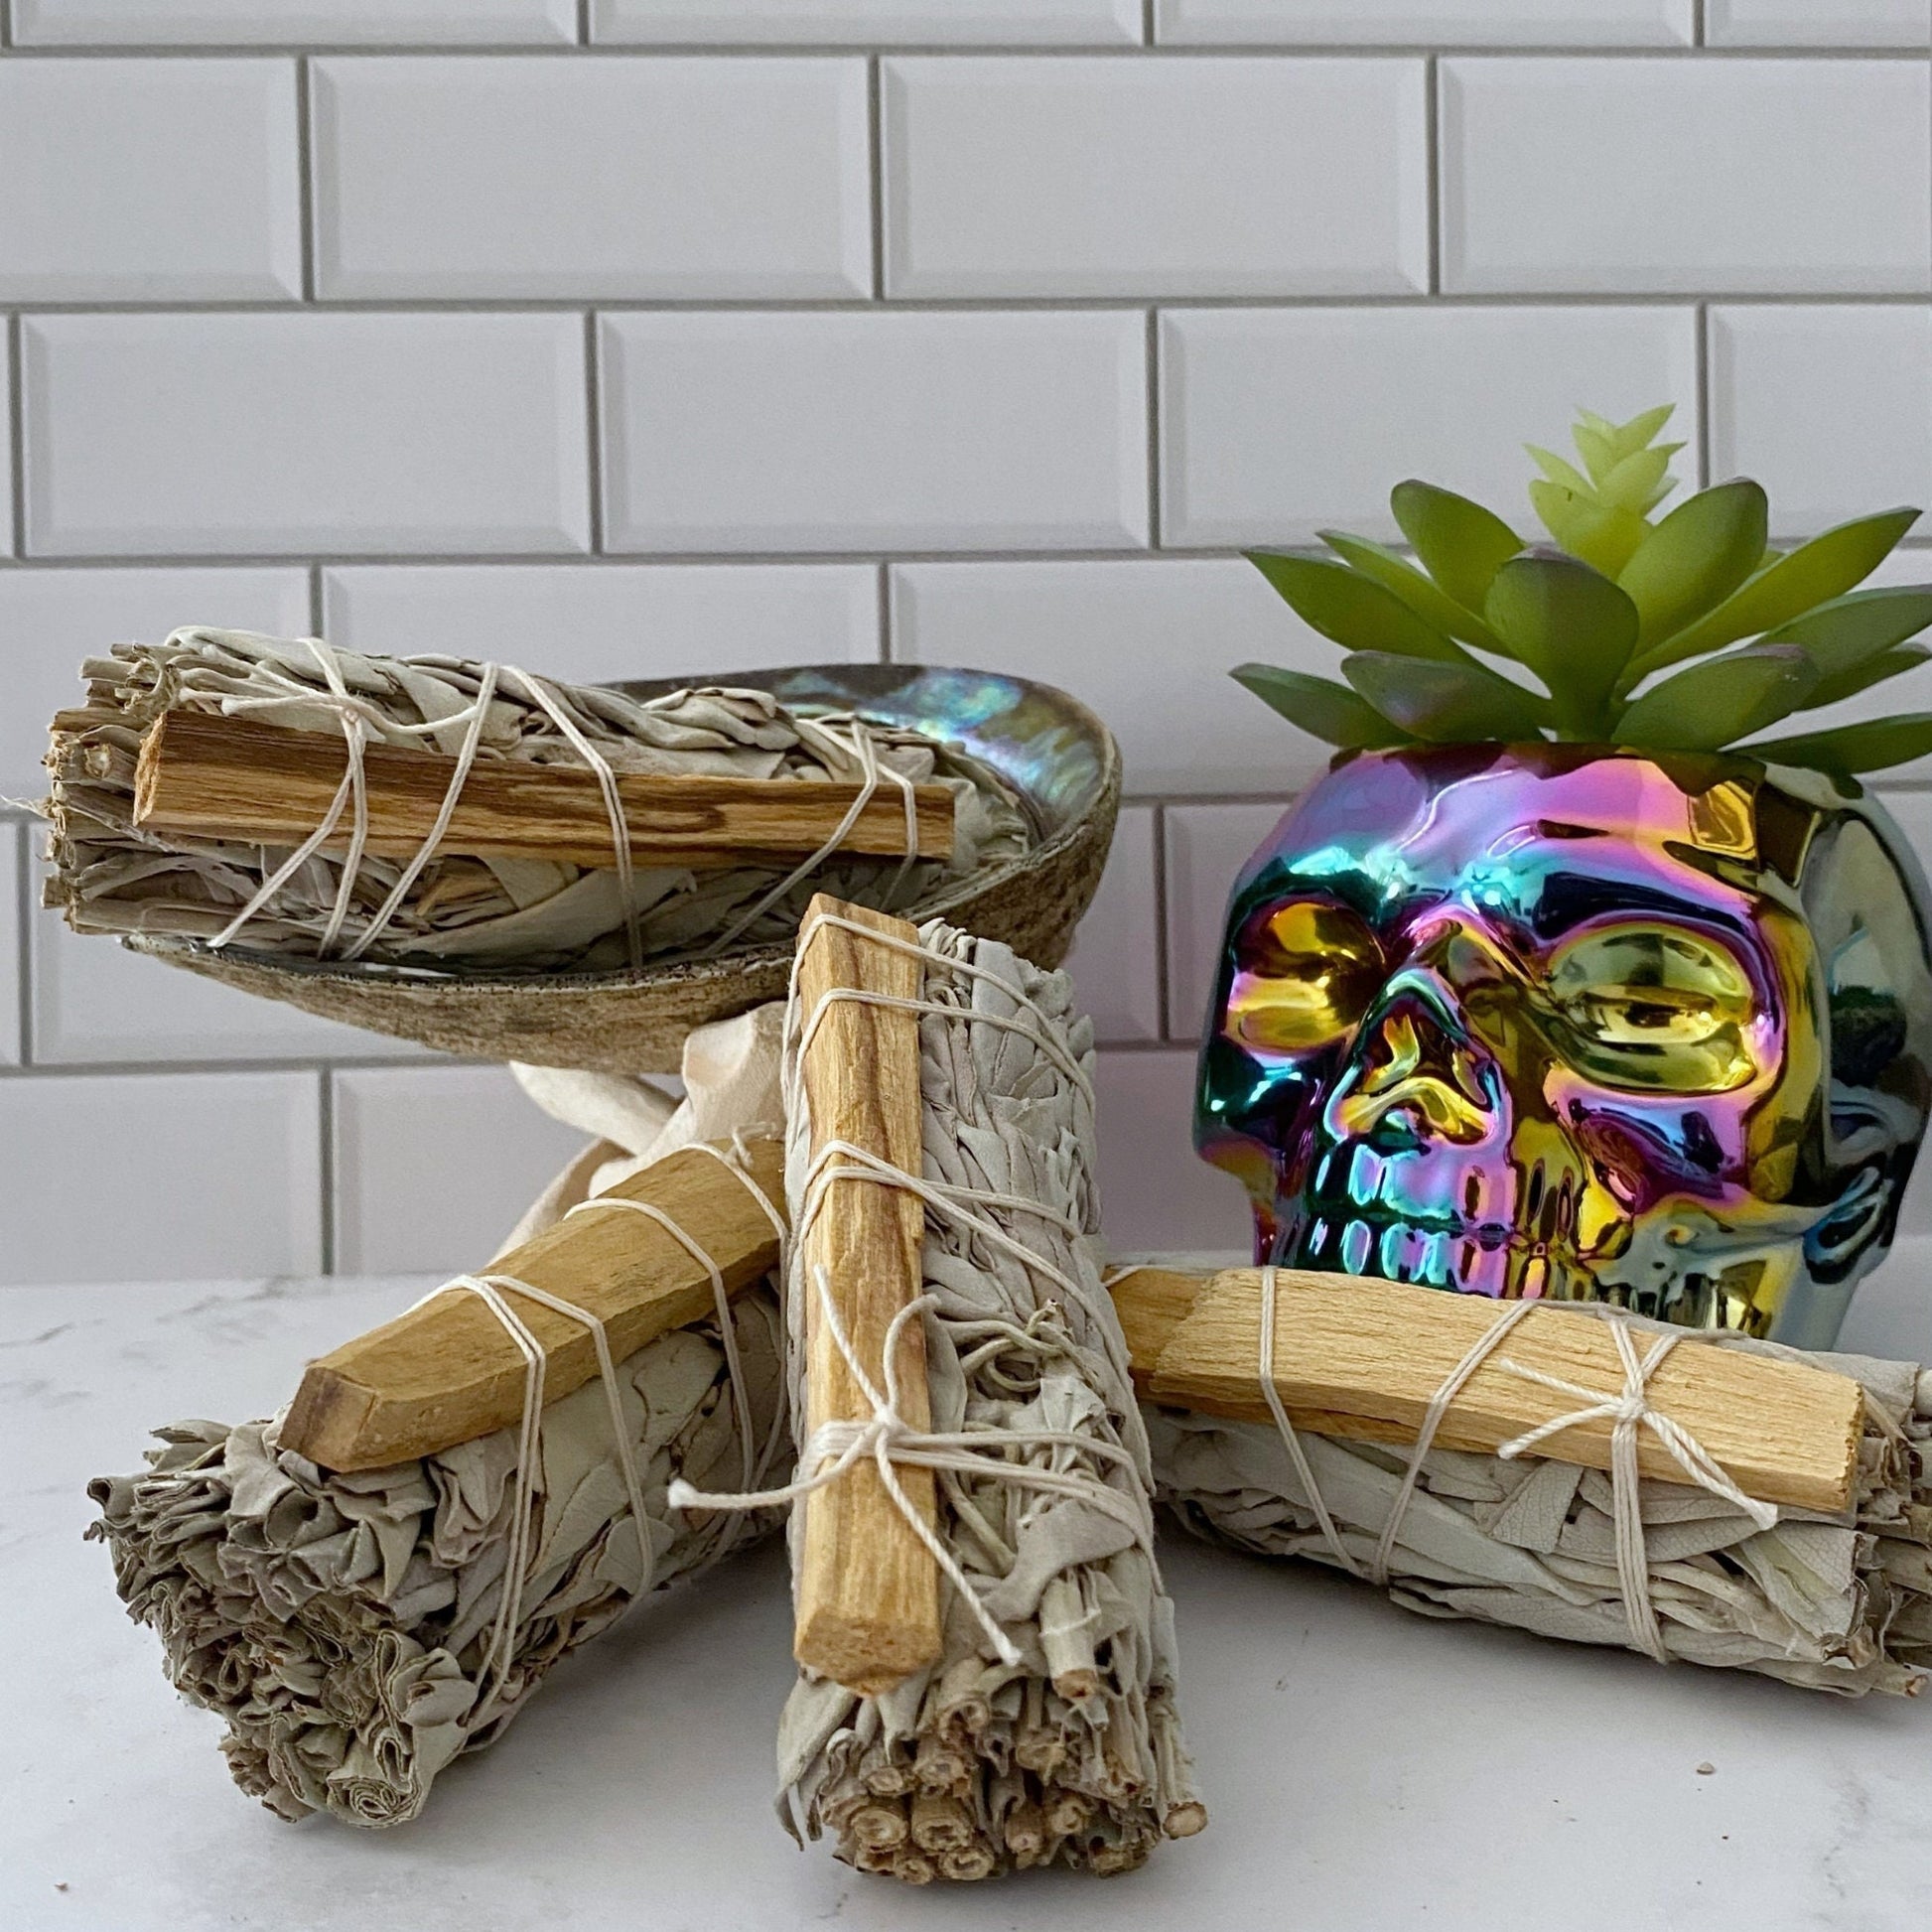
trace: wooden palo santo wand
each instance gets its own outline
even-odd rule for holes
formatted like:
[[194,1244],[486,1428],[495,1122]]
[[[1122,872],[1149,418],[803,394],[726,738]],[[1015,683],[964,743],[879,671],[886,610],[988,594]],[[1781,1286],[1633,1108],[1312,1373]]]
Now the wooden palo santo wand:
[[[517,1279],[579,1306],[604,1320],[614,1358],[621,1360],[648,1342],[709,1312],[716,1301],[709,1271],[664,1226],[627,1208],[598,1208],[599,1201],[631,1200],[662,1210],[718,1266],[728,1294],[737,1295],[778,1266],[778,1232],[748,1186],[724,1162],[700,1149],[684,1149],[655,1162],[493,1263],[487,1272],[512,1280],[503,1290],[545,1352],[544,1398],[553,1403],[591,1381],[599,1373],[593,1338],[580,1322],[514,1294]],[[514,1341],[491,1311],[473,1295],[442,1294],[309,1364],[281,1431],[279,1445],[339,1473],[390,1466],[510,1426],[522,1414],[526,1364]],[[745,1142],[746,1170],[768,1199],[782,1206],[782,1146],[774,1137]]]
[[[1502,1311],[1491,1299],[1350,1276],[1284,1268],[1277,1271],[1275,1385],[1295,1427],[1316,1435],[1397,1445],[1412,1443],[1438,1389]],[[1838,1513],[1850,1507],[1863,1417],[1863,1393],[1852,1378],[1810,1364],[1700,1342],[1688,1332],[1652,1375],[1646,1391],[1652,1407],[1687,1431],[1747,1495],[1767,1503]],[[1134,1380],[1145,1401],[1272,1427],[1259,1371],[1261,1276],[1251,1268],[1192,1278],[1169,1269],[1124,1272],[1112,1291],[1134,1353]],[[1485,1453],[1580,1407],[1579,1398],[1516,1376],[1497,1356],[1614,1398],[1625,1378],[1605,1320],[1556,1302],[1540,1306],[1475,1372],[1448,1408],[1434,1440],[1438,1448]],[[1602,1416],[1565,1429],[1539,1446],[1537,1456],[1609,1470],[1613,1421]],[[1638,1471],[1646,1478],[1684,1485],[1692,1479],[1647,1427],[1637,1434]]]
[[[137,761],[133,823],[150,833],[295,847],[311,836],[327,814],[348,767],[344,738],[179,707],[164,712],[147,731]],[[907,832],[905,792],[892,779],[877,784],[849,828],[839,828],[866,788],[854,781],[616,773],[633,863],[719,871],[808,857],[838,837],[837,852],[886,858],[904,856]],[[583,765],[483,757],[471,765],[437,851],[481,858],[541,858],[591,868],[614,864],[612,823],[597,774]],[[434,829],[458,760],[439,752],[371,743],[362,750],[369,854],[413,858]],[[947,861],[953,852],[954,798],[947,785],[929,783],[913,786],[917,858]],[[346,815],[325,849],[346,850],[351,828]]]
[[[918,953],[876,943],[827,919],[842,919],[917,948],[917,931],[906,921],[818,895],[801,924],[796,982],[796,1024],[808,1028],[798,1068],[809,1116],[812,1161],[834,1140],[860,1148],[892,1168],[917,1175],[921,1167],[921,1105],[917,1015],[834,997],[847,990],[916,1001],[924,984]],[[938,1565],[867,1459],[801,1500],[803,1519],[794,1605],[794,1655],[800,1665],[863,1695],[877,1695],[942,1655]],[[834,1340],[818,1295],[821,1270],[853,1352],[876,1388],[885,1388],[885,1342],[892,1322],[922,1291],[923,1206],[915,1194],[880,1181],[825,1182],[820,1206],[800,1228],[788,1293],[805,1296],[806,1353],[804,1443],[825,1424],[872,1422],[874,1409]],[[915,1319],[902,1325],[897,1363],[900,1418],[915,1433],[931,1428],[923,1328]],[[929,1530],[937,1518],[933,1471],[901,1464],[894,1471],[905,1496]],[[834,1155],[826,1173],[856,1165]]]

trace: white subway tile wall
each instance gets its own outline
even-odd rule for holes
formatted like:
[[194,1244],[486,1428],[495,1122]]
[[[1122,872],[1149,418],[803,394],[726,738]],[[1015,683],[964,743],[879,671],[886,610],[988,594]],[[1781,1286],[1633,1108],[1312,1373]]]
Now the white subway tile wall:
[[[365,649],[491,654],[571,677],[660,677],[824,660],[985,665],[1056,681],[1099,710],[1124,745],[1130,802],[1071,965],[1097,1027],[1107,1223],[1118,1244],[1237,1247],[1246,1234],[1240,1191],[1189,1150],[1193,1050],[1230,879],[1323,755],[1224,676],[1251,658],[1319,670],[1332,656],[1235,553],[1244,544],[1308,546],[1332,525],[1390,538],[1389,483],[1420,474],[1523,511],[1524,440],[1559,441],[1577,404],[1619,415],[1671,399],[1692,480],[1761,476],[1787,541],[1891,501],[1932,503],[1932,13],[1927,0],[0,0],[0,1281],[449,1269],[479,1263],[575,1143],[502,1073],[308,1020],[64,930],[36,909],[41,733],[90,652],[191,621],[328,634]],[[1932,859],[1932,759],[1884,781],[1908,836]],[[1932,580],[1929,528],[1881,581]]]

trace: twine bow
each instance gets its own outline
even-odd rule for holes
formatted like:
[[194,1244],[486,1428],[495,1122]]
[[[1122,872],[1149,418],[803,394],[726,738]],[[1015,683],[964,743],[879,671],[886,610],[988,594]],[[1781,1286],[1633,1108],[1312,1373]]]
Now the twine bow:
[[[1715,1333],[1679,1329],[1660,1334],[1640,1358],[1625,1311],[1599,1304],[1567,1305],[1565,1311],[1607,1322],[1623,1373],[1622,1388],[1611,1392],[1586,1387],[1500,1355],[1495,1366],[1519,1379],[1579,1398],[1585,1406],[1550,1419],[1497,1448],[1499,1459],[1515,1460],[1568,1429],[1601,1420],[1611,1421],[1610,1472],[1617,1578],[1632,1645],[1662,1664],[1671,1661],[1650,1593],[1638,1459],[1639,1431],[1649,1428],[1691,1483],[1728,1502],[1763,1532],[1779,1521],[1777,1506],[1748,1496],[1688,1430],[1652,1405],[1648,1385],[1657,1368],[1681,1341],[1717,1341]],[[1386,1587],[1397,1539],[1439,1430],[1458,1394],[1509,1333],[1545,1304],[1517,1301],[1480,1334],[1435,1392],[1423,1417],[1397,1492],[1370,1562],[1365,1568],[1341,1539],[1276,1382],[1274,1345],[1279,1270],[1265,1266],[1261,1271],[1259,1373],[1264,1397],[1328,1551],[1348,1573]]]

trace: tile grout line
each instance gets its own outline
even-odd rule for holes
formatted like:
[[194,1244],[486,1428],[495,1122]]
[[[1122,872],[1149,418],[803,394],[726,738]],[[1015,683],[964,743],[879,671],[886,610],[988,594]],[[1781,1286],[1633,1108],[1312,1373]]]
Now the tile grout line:
[[1432,54],[1425,62],[1425,150],[1427,248],[1427,293],[1434,298],[1442,294],[1442,251],[1441,58]]
[[332,1277],[336,1272],[337,1234],[334,1064],[317,1067],[318,1091],[318,1175],[320,1191],[319,1254],[321,1274]]
[[895,620],[891,565],[882,559],[877,566],[877,616],[878,629],[876,643],[879,661],[888,665],[896,662]]
[[602,404],[601,338],[599,316],[595,310],[585,311],[583,347],[586,397],[587,505],[589,522],[589,555],[596,557],[605,554],[606,535],[604,454]]
[[[252,570],[298,572],[308,569],[424,571],[455,568],[486,572],[538,568],[591,572],[711,568],[764,568],[803,569],[879,564],[883,551],[876,546],[864,550],[606,551],[593,555],[585,551],[256,553],[194,552],[163,554],[40,554],[16,558],[0,556],[0,581],[43,574],[109,575],[120,571],[169,572]],[[1140,544],[1107,547],[1053,546],[976,550],[909,549],[883,553],[888,564],[1108,564],[1153,565],[1176,562],[1234,562],[1244,555],[1241,543],[1166,545],[1157,553]],[[1290,555],[1326,556],[1318,540],[1269,543]],[[1897,547],[1907,553],[1932,550],[1932,530],[1926,536],[1906,536]],[[1258,532],[1243,543],[1270,542],[1270,532]]]
[[1694,329],[1694,370],[1696,425],[1695,456],[1699,490],[1710,488],[1712,480],[1712,433],[1709,341],[1710,327],[1709,304],[1700,303],[1696,307]]
[[145,302],[135,299],[18,300],[10,306],[22,316],[58,319],[98,316],[166,321],[232,315],[278,319],[308,314],[388,316],[411,319],[451,316],[572,316],[593,305],[601,314],[623,316],[806,316],[879,313],[990,316],[1135,313],[1157,299],[1164,308],[1182,311],[1282,314],[1440,309],[1506,312],[1686,309],[1701,301],[1754,308],[1925,308],[1932,304],[1932,290],[1922,287],[1847,291],[1789,286],[1774,290],[1736,288],[1592,290],[1393,292],[1384,288],[1318,292],[1177,292],[1154,298],[1138,292],[899,297],[862,295],[634,297],[601,295],[589,287],[571,296],[439,296],[276,298],[210,298]]
[[1172,909],[1169,889],[1167,843],[1167,807],[1157,803],[1152,808],[1153,853],[1152,857],[1153,893],[1157,943],[1155,967],[1157,1004],[1156,1036],[1165,1041],[1170,1035],[1172,1024],[1171,954],[1173,943],[1171,928]]
[[575,15],[575,46],[581,49],[591,47],[592,40],[591,0],[576,0]]
[[1706,0],[1691,0],[1693,37],[1691,42],[1694,49],[1703,50],[1707,44],[1707,7]]
[[1147,421],[1148,518],[1148,549],[1159,552],[1163,545],[1162,499],[1163,483],[1161,440],[1161,358],[1160,310],[1150,307],[1147,312],[1144,349]]
[[1823,45],[1778,43],[1752,46],[1634,42],[1617,44],[1392,41],[1109,42],[1089,43],[864,41],[747,41],[580,42],[572,40],[520,43],[285,41],[173,43],[10,44],[7,51],[32,61],[143,60],[259,60],[265,57],[488,61],[519,59],[580,59],[588,52],[610,63],[708,58],[723,62],[874,56],[968,60],[995,57],[1007,59],[1190,62],[1231,59],[1277,62],[1351,59],[1366,63],[1421,59],[1433,55],[1458,59],[1568,62],[1579,65],[1692,61],[1730,64],[1798,60],[1824,63],[1924,61],[1924,49],[1916,44]]
[[311,634],[319,638],[326,637],[324,579],[322,565],[312,562],[307,569],[307,590]]
[[317,260],[317,183],[314,156],[312,95],[312,66],[309,57],[298,58],[295,69],[300,267],[300,299],[305,304],[315,303],[318,285]]
[[1158,45],[1157,0],[1142,0],[1142,45],[1144,49],[1153,49]]
[[871,259],[871,298],[876,303],[886,298],[885,168],[883,110],[883,78],[880,57],[874,54],[867,57],[867,122],[869,208]]
[[7,379],[9,422],[9,470],[12,495],[10,545],[14,557],[23,560],[27,557],[26,530],[27,483],[26,465],[24,353],[24,322],[18,314],[7,318]]
[[32,871],[33,847],[30,822],[22,822],[15,831],[17,868],[16,889],[16,911],[19,927],[15,943],[15,965],[18,976],[16,995],[18,1035],[18,1068],[23,1071],[34,1065],[33,1001],[34,961],[30,938],[35,907]]

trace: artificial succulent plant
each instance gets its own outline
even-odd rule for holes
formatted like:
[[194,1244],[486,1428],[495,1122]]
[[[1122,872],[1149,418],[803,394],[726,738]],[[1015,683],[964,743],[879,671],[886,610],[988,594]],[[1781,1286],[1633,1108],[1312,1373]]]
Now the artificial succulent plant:
[[1337,531],[1320,531],[1332,559],[1259,550],[1248,556],[1309,625],[1342,647],[1345,683],[1255,663],[1236,668],[1235,678],[1307,732],[1345,750],[1401,745],[1546,739],[1677,752],[1725,751],[1851,775],[1932,754],[1932,711],[1767,739],[1756,736],[1790,715],[1837,703],[1922,662],[1932,651],[1911,639],[1932,622],[1932,585],[1858,590],[1920,514],[1902,507],[1850,521],[1784,553],[1766,546],[1767,496],[1749,478],[1718,483],[1655,515],[1676,484],[1667,466],[1682,445],[1656,442],[1673,411],[1664,405],[1620,425],[1583,411],[1573,433],[1582,468],[1534,446],[1530,503],[1555,543],[1528,544],[1498,515],[1459,494],[1414,480],[1396,485],[1390,507],[1419,564],[1386,545]]

